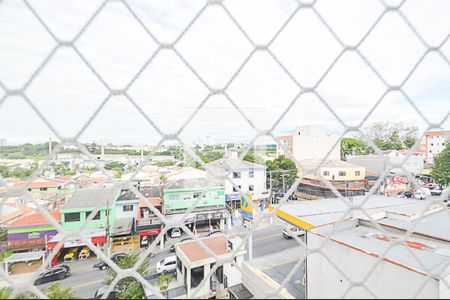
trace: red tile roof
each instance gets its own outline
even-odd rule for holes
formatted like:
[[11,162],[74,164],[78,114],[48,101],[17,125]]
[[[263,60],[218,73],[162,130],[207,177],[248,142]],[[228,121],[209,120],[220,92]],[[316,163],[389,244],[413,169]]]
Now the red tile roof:
[[293,140],[293,136],[291,135],[286,135],[284,136],[278,136],[277,139],[280,140],[284,140],[291,141]]
[[59,175],[61,176],[56,176],[56,180],[57,179],[65,181],[69,181],[72,180],[73,176],[67,175]]
[[[190,261],[190,262],[194,262],[202,260],[213,257],[207,252],[205,250],[202,246],[195,241],[191,241],[178,245],[179,249],[183,252]],[[232,252],[228,248],[227,239],[225,235],[220,235],[211,237],[201,239],[206,246],[217,256],[223,255]]]
[[30,188],[34,189],[41,188],[56,188],[61,186],[61,184],[56,182],[50,181],[35,181],[30,183],[21,181],[23,182],[16,182],[13,186],[13,188]]
[[2,223],[6,223],[19,217],[24,214],[34,211],[34,208],[28,207],[29,206],[19,205],[17,206],[14,204],[6,203],[2,205],[5,205],[14,206],[18,209],[17,210],[0,218],[0,222]]
[[[35,210],[33,210],[33,212],[25,214],[24,215],[9,223],[7,226],[8,227],[24,226],[29,225],[39,225],[50,224],[49,220],[42,214],[39,212]],[[53,218],[58,222],[60,221],[60,211],[59,209],[55,209],[54,211],[50,213]]]
[[425,132],[425,136],[441,136],[448,135],[446,136],[450,135],[450,130],[446,130],[448,131],[431,131]]
[[[157,197],[153,198],[148,198],[148,201],[155,207],[161,206],[161,198]],[[140,208],[144,207],[148,207],[147,202],[140,200],[139,205]]]

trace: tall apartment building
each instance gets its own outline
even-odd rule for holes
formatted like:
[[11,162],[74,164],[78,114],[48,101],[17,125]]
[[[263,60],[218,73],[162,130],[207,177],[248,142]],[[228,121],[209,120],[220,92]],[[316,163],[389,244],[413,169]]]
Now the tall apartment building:
[[277,146],[277,157],[281,156],[286,155],[286,151],[287,149],[288,153],[292,155],[293,145],[293,136],[291,135],[287,135],[283,136],[278,136],[277,139],[280,144],[284,146],[282,148],[278,143]]
[[426,150],[425,155],[425,162],[428,164],[433,164],[436,156],[444,149],[446,144],[450,141],[450,129],[445,131],[429,131],[425,133],[425,146]]

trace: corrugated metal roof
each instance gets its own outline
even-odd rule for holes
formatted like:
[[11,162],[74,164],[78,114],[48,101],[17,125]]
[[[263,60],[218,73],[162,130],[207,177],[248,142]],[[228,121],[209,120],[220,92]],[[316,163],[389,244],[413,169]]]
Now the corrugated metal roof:
[[109,200],[109,205],[113,205],[115,201],[119,195],[121,189],[114,187],[110,188],[86,189],[80,189],[74,192],[71,198],[65,203],[64,208],[65,209],[83,208],[90,207],[103,207],[107,206]]

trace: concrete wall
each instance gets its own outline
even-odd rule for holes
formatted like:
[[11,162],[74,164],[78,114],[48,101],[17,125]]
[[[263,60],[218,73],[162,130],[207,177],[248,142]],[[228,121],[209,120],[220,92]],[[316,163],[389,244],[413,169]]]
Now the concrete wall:
[[[253,267],[247,263],[243,262],[241,267],[242,271],[242,282],[245,287],[253,294],[255,299],[265,299],[272,295],[276,292],[280,285],[265,274],[261,271]],[[293,299],[295,298],[291,295],[283,288],[278,296],[279,298],[284,299]],[[271,298],[277,298],[276,296]]]
[[328,135],[321,129],[308,130],[303,128],[299,128],[294,132],[293,137],[293,155],[297,160],[312,159],[323,159],[332,148],[331,154],[326,158],[329,160],[340,160],[340,148],[339,137],[336,135]]
[[[351,281],[356,282],[361,281],[373,268],[379,260],[375,257],[335,242],[329,242],[322,248],[320,253],[313,253],[308,256],[307,265],[307,288],[308,298],[312,299],[319,298],[342,298],[351,284],[329,261],[330,260],[335,264],[340,271],[348,277]],[[426,280],[426,276],[382,260],[364,283],[377,298],[412,298]],[[417,295],[418,298],[435,298],[439,297],[439,281],[432,279],[423,286],[422,292]],[[353,287],[346,296],[348,298],[373,298],[372,294],[362,287]],[[316,249],[323,245],[325,239],[314,234],[308,234],[308,248],[312,249]],[[324,256],[328,257],[328,261]]]

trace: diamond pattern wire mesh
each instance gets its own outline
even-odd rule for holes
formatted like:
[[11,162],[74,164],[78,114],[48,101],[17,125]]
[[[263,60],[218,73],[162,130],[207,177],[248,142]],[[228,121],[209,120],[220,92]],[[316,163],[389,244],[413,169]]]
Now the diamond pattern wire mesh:
[[[240,155],[240,159],[244,158],[258,138],[269,137],[280,147],[285,148],[276,138],[273,132],[293,106],[304,95],[313,94],[345,129],[341,137],[349,133],[360,133],[378,155],[381,151],[360,129],[390,93],[399,92],[430,129],[441,128],[450,115],[448,111],[443,120],[429,120],[422,112],[405,90],[405,85],[419,66],[430,53],[435,53],[450,67],[450,61],[442,50],[449,44],[450,37],[449,33],[439,45],[432,45],[425,40],[402,9],[408,1],[403,0],[393,5],[380,0],[381,11],[362,37],[356,43],[350,44],[343,41],[317,7],[319,1],[291,1],[295,7],[281,24],[269,41],[263,44],[256,43],[246,31],[225,1],[217,0],[206,1],[172,43],[162,42],[142,20],[127,0],[105,0],[96,8],[72,39],[60,39],[30,1],[24,0],[27,9],[53,41],[53,47],[20,88],[11,89],[0,80],[0,111],[7,98],[17,96],[22,98],[57,138],[61,141],[27,181],[32,182],[52,160],[64,145],[76,146],[84,156],[92,160],[115,186],[128,188],[144,201],[163,223],[165,227],[132,269],[122,270],[107,256],[80,233],[94,217],[98,210],[92,212],[84,226],[75,232],[65,232],[61,226],[31,195],[24,187],[22,190],[24,197],[36,205],[37,209],[64,237],[53,250],[46,264],[40,270],[45,269],[62,246],[65,240],[71,236],[78,236],[101,259],[107,262],[118,275],[105,293],[106,296],[120,280],[127,277],[133,277],[161,297],[160,292],[137,273],[137,269],[154,249],[165,233],[173,227],[180,227],[206,251],[216,259],[217,263],[202,281],[201,285],[205,284],[219,267],[225,263],[230,263],[240,269],[232,259],[226,260],[219,258],[184,224],[183,219],[196,208],[199,200],[176,223],[163,216],[130,182],[142,168],[141,164],[128,182],[119,182],[114,178],[93,158],[93,154],[78,140],[113,97],[122,96],[129,102],[159,135],[161,139],[156,148],[168,141],[176,142],[183,146],[188,156],[203,167],[214,177],[227,180],[241,193],[239,186],[226,174],[212,174],[193,149],[180,138],[183,131],[212,97],[219,95],[224,97],[257,134]],[[59,50],[64,48],[72,50],[83,64],[108,92],[106,96],[77,133],[72,137],[64,137],[34,102],[27,91],[52,61]],[[176,132],[164,132],[141,107],[128,91],[158,56],[165,51],[172,52],[208,91],[207,97],[199,99],[200,103]],[[84,54],[78,45],[79,41],[95,23],[104,9],[111,3],[118,3],[147,36],[149,43],[156,45],[156,49],[151,51],[140,67],[126,84],[120,87],[115,86],[95,66],[97,61],[90,61],[89,55]],[[189,59],[178,46],[182,43],[183,39],[204,14],[214,8],[222,11],[251,48],[222,86],[212,85]],[[297,87],[297,93],[290,103],[269,130],[258,128],[247,113],[239,105],[228,91],[250,61],[259,52],[265,52]],[[290,67],[277,56],[272,48],[275,43],[297,15],[303,11],[307,11],[315,16],[340,47],[337,56],[333,58],[314,84],[305,85],[294,76]],[[348,53],[354,53],[383,85],[384,91],[367,114],[357,126],[351,126],[345,123],[333,107],[319,91],[320,86],[337,64]],[[361,49],[363,45],[387,15],[397,17],[425,50],[420,55],[402,81],[394,85],[384,78],[385,71],[380,70]],[[390,250],[397,245],[403,247],[427,270],[418,257],[406,245],[406,241],[420,222],[415,223],[408,231],[402,239],[393,241],[389,237],[390,246],[377,260],[366,276],[356,282],[351,280],[348,275],[341,271],[338,265],[320,251],[330,244],[334,234],[339,232],[339,225],[355,211],[359,211],[381,232],[389,236],[381,226],[362,207],[382,183],[385,176],[389,174],[390,170],[386,170],[366,197],[362,204],[355,206],[330,183],[320,175],[322,181],[349,209],[337,223],[332,232],[321,247],[317,249],[306,249],[306,245],[301,239],[294,238],[306,252],[286,277],[277,292],[266,297],[277,297],[308,256],[317,253],[323,256],[349,284],[347,291],[341,296],[346,297],[352,289],[357,287],[365,289],[372,297],[377,298],[377,292],[369,289],[364,283]],[[304,171],[276,206],[274,211],[262,213],[253,226],[247,232],[241,246],[233,250],[234,254],[245,246],[252,231],[258,228],[261,222],[273,217],[294,192],[305,174],[316,171],[332,152],[332,147],[318,165],[311,169],[305,167],[284,148],[286,154]],[[43,299],[44,294],[30,282],[15,282],[1,269],[0,276],[8,282],[15,292],[28,291]],[[418,296],[432,275],[433,270],[428,270],[426,279],[413,296]],[[417,141],[415,146],[410,150],[404,162],[409,158],[418,146]],[[0,175],[0,186],[11,189]],[[428,208],[436,204],[442,205],[440,199],[429,203]],[[418,186],[416,179],[409,175],[409,180]],[[424,208],[419,219],[426,213]],[[391,167],[404,168],[400,165]],[[246,199],[253,205],[252,200]]]

